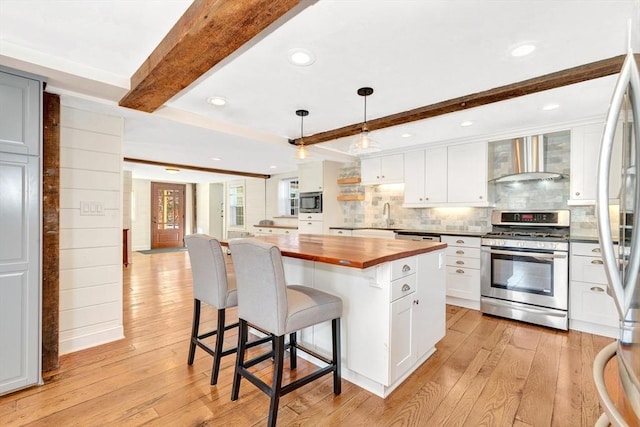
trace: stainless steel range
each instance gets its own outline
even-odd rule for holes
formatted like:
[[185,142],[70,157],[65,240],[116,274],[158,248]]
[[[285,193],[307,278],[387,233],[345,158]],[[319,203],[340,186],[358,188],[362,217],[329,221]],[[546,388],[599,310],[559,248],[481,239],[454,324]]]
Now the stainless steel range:
[[569,257],[568,259],[570,214],[569,210],[557,210],[553,211],[492,211],[492,232],[484,236],[481,241],[481,312],[514,319],[564,330],[568,330],[568,283]]

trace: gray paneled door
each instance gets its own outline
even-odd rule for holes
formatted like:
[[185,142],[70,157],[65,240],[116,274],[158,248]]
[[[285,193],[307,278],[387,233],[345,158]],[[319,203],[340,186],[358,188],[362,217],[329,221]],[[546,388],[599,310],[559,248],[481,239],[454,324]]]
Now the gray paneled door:
[[37,384],[41,377],[41,324],[41,280],[40,265],[41,219],[40,199],[41,189],[40,158],[41,144],[41,81],[9,72],[6,68],[0,68],[0,395],[21,388]]
[[40,343],[39,258],[39,222],[38,195],[39,157],[0,153],[0,253],[0,394],[37,383],[40,377]]

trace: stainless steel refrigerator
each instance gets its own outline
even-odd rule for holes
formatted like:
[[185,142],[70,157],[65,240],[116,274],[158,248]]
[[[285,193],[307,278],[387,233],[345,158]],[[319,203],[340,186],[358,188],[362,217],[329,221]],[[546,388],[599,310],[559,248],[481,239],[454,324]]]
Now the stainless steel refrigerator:
[[[604,412],[596,425],[601,426],[609,425],[622,426],[640,424],[640,287],[638,274],[640,270],[640,234],[635,231],[635,212],[640,212],[640,186],[637,182],[636,168],[640,163],[640,150],[637,146],[640,120],[640,77],[633,53],[630,51],[627,55],[613,95],[604,130],[599,162],[596,207],[601,252],[608,280],[608,292],[613,298],[619,314],[620,326],[618,339],[600,352],[594,362],[594,378]],[[604,367],[613,357],[617,362],[619,387],[623,390],[622,399],[613,399],[605,388]],[[609,195],[609,175],[619,171],[622,185],[619,194]],[[622,143],[622,163],[612,165],[612,155],[615,139]],[[619,198],[619,218],[611,218],[610,199]],[[619,223],[617,230],[612,231],[612,219],[614,224]],[[616,136],[616,130],[623,133]]]

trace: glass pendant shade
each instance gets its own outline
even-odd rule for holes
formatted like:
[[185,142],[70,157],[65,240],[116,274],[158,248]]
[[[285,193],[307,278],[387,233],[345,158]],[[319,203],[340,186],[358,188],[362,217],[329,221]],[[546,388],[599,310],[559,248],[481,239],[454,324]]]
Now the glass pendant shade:
[[304,132],[303,127],[304,117],[309,115],[309,111],[305,110],[296,110],[296,115],[301,118],[301,128],[299,141],[296,146],[295,158],[298,160],[305,160],[312,156],[311,155],[308,150],[304,143],[304,138],[303,140]]
[[357,93],[364,98],[364,119],[361,132],[349,147],[350,154],[359,155],[381,151],[382,148],[379,143],[371,138],[369,134],[369,131],[366,120],[366,97],[373,93],[373,88],[366,87],[358,89]]
[[302,141],[301,141],[300,145],[297,146],[296,151],[295,157],[299,160],[303,160],[307,159],[310,155],[310,154]]

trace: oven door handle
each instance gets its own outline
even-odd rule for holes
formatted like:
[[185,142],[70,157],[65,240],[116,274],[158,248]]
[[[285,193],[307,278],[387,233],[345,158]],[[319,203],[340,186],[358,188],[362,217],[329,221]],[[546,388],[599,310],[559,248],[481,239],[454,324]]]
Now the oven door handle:
[[490,252],[492,254],[511,255],[532,257],[541,260],[558,259],[567,258],[567,255],[563,253],[559,254],[553,253],[545,254],[529,252],[514,251],[498,250],[491,249]]

